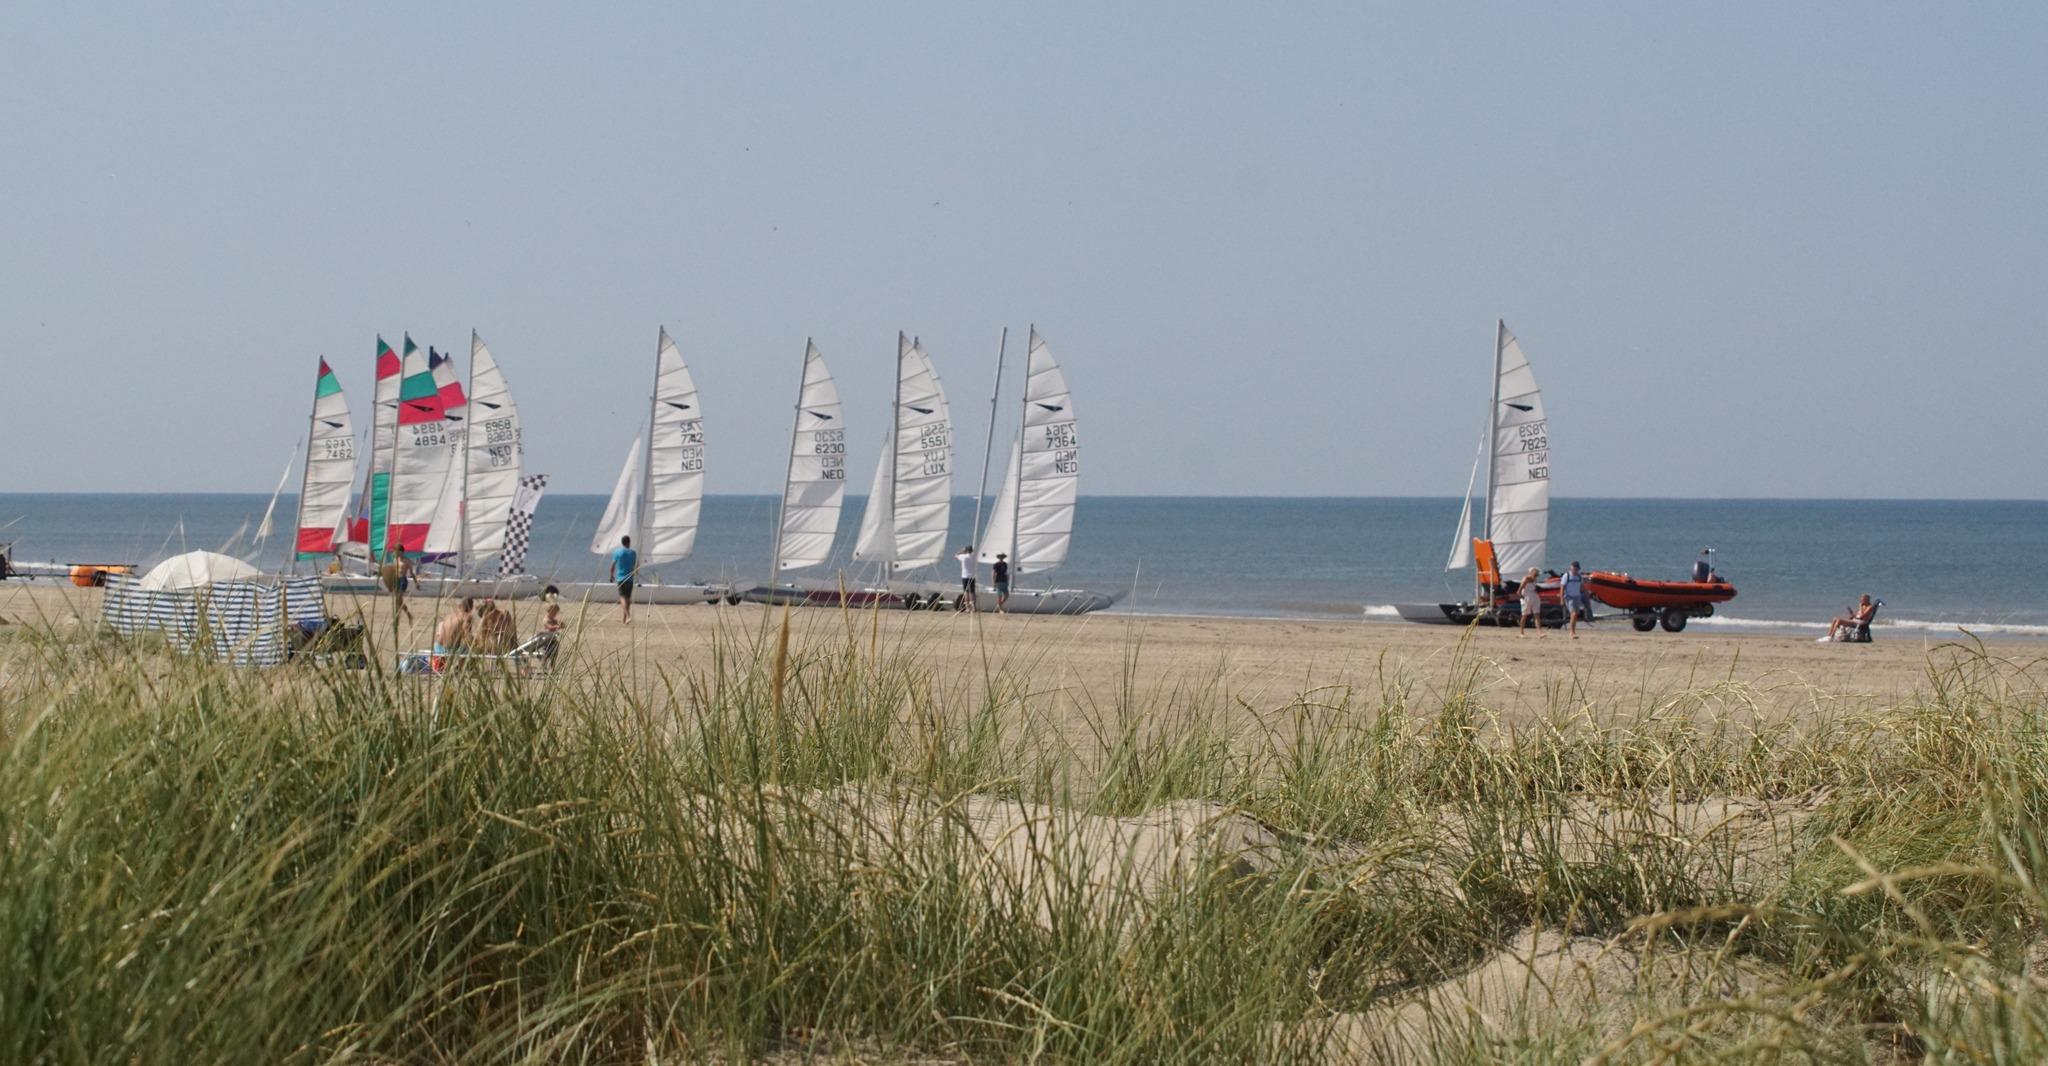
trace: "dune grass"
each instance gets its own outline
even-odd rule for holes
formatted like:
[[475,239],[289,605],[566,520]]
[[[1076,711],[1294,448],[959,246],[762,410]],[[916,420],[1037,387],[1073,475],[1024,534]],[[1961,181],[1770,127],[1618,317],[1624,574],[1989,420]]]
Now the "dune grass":
[[0,1053],[8,1062],[457,1062],[838,1061],[1282,1062],[1384,1057],[1443,1062],[2038,1061],[2048,1049],[2048,903],[2037,883],[2048,852],[2048,750],[2041,666],[1958,646],[1935,653],[1923,697],[1873,713],[1768,725],[1734,714],[1739,690],[1644,693],[1624,714],[1557,693],[1551,716],[1502,720],[1486,708],[1469,656],[1432,680],[1390,672],[1274,706],[1245,706],[1213,679],[1149,680],[1139,639],[1113,693],[1035,692],[1029,665],[1050,648],[1010,649],[976,678],[937,677],[912,646],[851,620],[800,634],[783,657],[776,632],[725,631],[708,662],[567,664],[543,680],[479,670],[438,680],[306,667],[244,672],[78,631],[22,630],[0,650]]

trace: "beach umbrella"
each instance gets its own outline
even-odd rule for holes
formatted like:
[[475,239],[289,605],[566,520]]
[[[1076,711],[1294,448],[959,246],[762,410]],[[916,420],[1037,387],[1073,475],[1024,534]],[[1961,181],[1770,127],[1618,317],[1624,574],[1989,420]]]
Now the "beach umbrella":
[[138,587],[145,591],[185,590],[209,586],[217,582],[243,580],[260,577],[260,571],[244,561],[211,551],[194,551],[170,558],[159,564],[142,577]]

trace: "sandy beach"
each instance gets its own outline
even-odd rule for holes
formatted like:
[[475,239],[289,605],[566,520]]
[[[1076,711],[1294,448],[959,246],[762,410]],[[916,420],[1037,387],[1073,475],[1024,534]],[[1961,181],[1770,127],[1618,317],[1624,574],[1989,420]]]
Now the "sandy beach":
[[[799,658],[848,645],[911,657],[942,701],[976,699],[984,678],[1007,673],[1046,701],[1103,710],[1125,689],[1144,695],[1210,701],[1227,712],[1252,714],[1286,707],[1305,694],[1316,704],[1335,704],[1345,690],[1378,698],[1391,685],[1424,695],[1472,685],[1486,708],[1510,718],[1562,707],[1604,716],[1663,712],[1677,706],[1780,720],[1889,705],[1929,690],[1930,667],[1950,660],[1959,643],[1916,631],[1880,632],[1872,645],[1825,644],[1800,634],[1702,632],[1637,634],[1620,618],[1581,628],[1578,640],[1554,629],[1546,634],[1375,622],[1099,614],[1065,618],[802,608],[790,611],[792,652]],[[631,625],[620,624],[615,606],[563,604],[574,660],[655,683],[662,666],[706,666],[717,647],[765,648],[772,643],[781,612],[754,606],[638,606]],[[72,625],[99,612],[100,592],[38,581],[0,585],[0,617],[13,624]],[[331,595],[328,610],[345,619],[361,615],[380,636],[389,630],[388,599]],[[429,645],[433,620],[450,605],[416,599],[397,643],[412,649]],[[2038,641],[2011,640],[1984,644],[1990,654],[2025,662],[2042,656]],[[537,600],[511,603],[521,635],[535,630],[541,612]]]

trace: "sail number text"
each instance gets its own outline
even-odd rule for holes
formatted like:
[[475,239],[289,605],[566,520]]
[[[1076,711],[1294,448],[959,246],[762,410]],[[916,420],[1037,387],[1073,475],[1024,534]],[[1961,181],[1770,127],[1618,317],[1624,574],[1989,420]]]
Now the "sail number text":
[[819,463],[821,480],[843,480],[845,476],[844,465],[844,431],[839,429],[813,430],[813,453]]
[[1052,470],[1060,475],[1078,475],[1078,435],[1074,421],[1044,425],[1044,449],[1052,452]]
[[1545,480],[1548,476],[1548,455],[1547,420],[1541,420],[1516,427],[1521,451],[1525,457],[1526,473],[1530,480]]
[[677,439],[680,445],[679,458],[679,467],[683,473],[701,473],[704,468],[704,436],[700,419],[692,418],[677,423]]

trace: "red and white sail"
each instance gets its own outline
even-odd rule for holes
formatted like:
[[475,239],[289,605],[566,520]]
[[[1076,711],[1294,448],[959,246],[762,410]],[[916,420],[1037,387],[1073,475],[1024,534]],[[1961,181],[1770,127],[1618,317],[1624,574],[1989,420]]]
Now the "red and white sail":
[[356,470],[356,442],[346,398],[337,377],[323,357],[319,363],[300,493],[295,542],[296,558],[309,559],[330,554],[337,550],[336,536],[346,517]]

